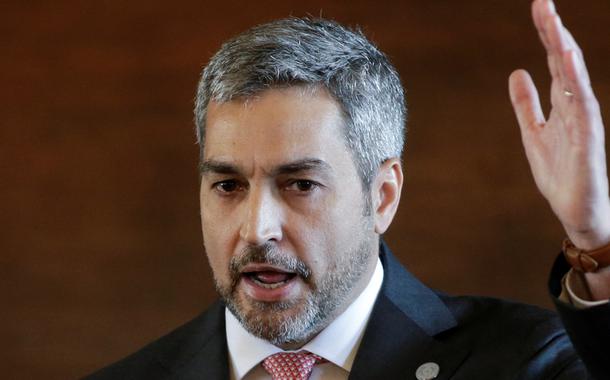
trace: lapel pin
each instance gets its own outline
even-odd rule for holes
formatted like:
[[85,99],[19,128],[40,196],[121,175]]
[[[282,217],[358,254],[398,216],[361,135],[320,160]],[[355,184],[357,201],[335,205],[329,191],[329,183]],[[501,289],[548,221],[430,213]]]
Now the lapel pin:
[[418,380],[431,380],[437,378],[440,371],[440,368],[438,364],[433,362],[428,362],[419,366],[416,371],[415,375]]

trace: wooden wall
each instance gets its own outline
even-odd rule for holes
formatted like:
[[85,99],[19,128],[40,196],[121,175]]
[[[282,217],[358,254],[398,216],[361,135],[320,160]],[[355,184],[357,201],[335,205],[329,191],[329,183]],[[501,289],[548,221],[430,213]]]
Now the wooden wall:
[[[11,1],[0,4],[0,105],[0,253],[0,338],[2,342],[0,370],[4,378],[74,379],[123,356],[195,315],[215,298],[201,242],[198,214],[197,161],[191,107],[200,69],[223,40],[252,25],[288,15],[323,15],[351,25],[357,24],[389,54],[403,77],[410,111],[408,141],[405,158],[406,182],[401,209],[387,239],[405,264],[428,284],[450,292],[506,297],[550,307],[545,285],[548,270],[564,234],[535,187],[520,145],[520,138],[507,95],[506,80],[512,68],[529,68],[544,94],[549,85],[544,53],[529,19],[529,0],[281,1],[82,1],[60,0],[56,1]],[[557,6],[587,53],[590,71],[607,120],[610,101],[610,2],[604,0],[562,1]]]

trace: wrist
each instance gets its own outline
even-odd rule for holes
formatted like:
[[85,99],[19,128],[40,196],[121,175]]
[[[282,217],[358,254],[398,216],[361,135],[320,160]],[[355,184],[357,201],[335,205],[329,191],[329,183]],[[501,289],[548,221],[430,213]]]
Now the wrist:
[[603,217],[598,218],[596,222],[589,223],[587,227],[579,226],[576,227],[564,224],[564,228],[569,239],[577,248],[587,251],[591,251],[610,244],[610,211],[603,213]]
[[610,233],[588,232],[570,232],[566,230],[567,236],[574,246],[582,250],[587,251],[591,251],[610,244]]

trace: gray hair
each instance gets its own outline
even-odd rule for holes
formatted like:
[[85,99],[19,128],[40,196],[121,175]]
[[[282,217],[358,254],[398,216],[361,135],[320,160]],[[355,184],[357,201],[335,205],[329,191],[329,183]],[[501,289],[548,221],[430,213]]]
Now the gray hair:
[[401,156],[404,142],[406,111],[403,89],[398,74],[385,55],[368,40],[360,30],[351,30],[331,20],[304,18],[287,18],[257,26],[224,43],[204,69],[199,84],[195,104],[195,117],[197,141],[200,146],[200,158],[203,160],[206,113],[209,101],[226,102],[236,99],[248,99],[268,89],[300,85],[324,87],[341,106],[344,116],[344,136],[365,189],[369,189],[380,165],[389,158]]

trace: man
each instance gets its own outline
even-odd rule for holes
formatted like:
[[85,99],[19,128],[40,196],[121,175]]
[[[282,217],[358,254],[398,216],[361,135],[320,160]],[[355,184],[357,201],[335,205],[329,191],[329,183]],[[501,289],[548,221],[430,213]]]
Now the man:
[[610,207],[601,115],[591,90],[580,50],[560,21],[550,0],[536,0],[533,4],[534,21],[548,54],[553,83],[551,94],[553,108],[547,121],[543,118],[533,82],[525,71],[515,71],[510,77],[510,93],[536,183],[565,228],[569,241],[565,247],[572,271],[560,257],[551,280],[559,308],[580,359],[554,314],[531,307],[497,300],[440,295],[427,288],[400,266],[380,238],[392,221],[398,205],[403,181],[400,158],[403,145],[405,111],[403,91],[397,74],[384,55],[360,34],[327,20],[287,19],[256,27],[224,44],[202,73],[195,110],[201,154],[201,218],[205,247],[221,300],[194,320],[91,378],[194,379],[347,379],[407,378],[428,379],[554,379],[607,378],[610,370],[601,353],[609,333],[610,261]]

